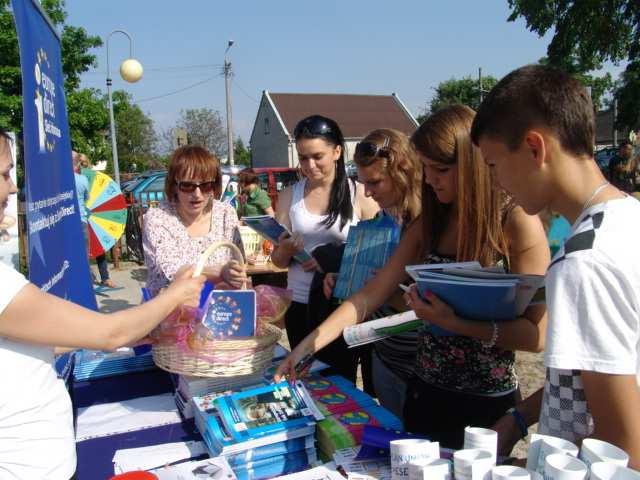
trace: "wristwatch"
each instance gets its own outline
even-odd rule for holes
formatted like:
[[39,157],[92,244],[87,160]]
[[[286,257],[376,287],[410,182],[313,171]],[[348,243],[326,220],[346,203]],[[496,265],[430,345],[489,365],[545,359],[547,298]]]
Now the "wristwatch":
[[520,432],[522,440],[528,435],[528,428],[525,420],[521,413],[514,407],[508,409],[506,413],[512,415]]

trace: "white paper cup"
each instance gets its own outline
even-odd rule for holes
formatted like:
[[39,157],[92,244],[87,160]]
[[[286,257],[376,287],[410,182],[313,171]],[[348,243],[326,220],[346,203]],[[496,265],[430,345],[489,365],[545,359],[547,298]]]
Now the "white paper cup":
[[492,480],[530,480],[531,478],[530,473],[525,469],[520,467],[508,465],[504,465],[498,466],[492,468],[491,472],[492,476]]
[[591,464],[590,471],[590,480],[640,480],[640,473],[624,466],[615,463],[607,462],[595,462]]
[[588,473],[588,467],[580,460],[572,456],[567,455],[563,453],[555,453],[547,456],[545,460],[544,473],[543,475],[545,480],[586,480]]
[[456,480],[467,478],[470,479],[483,478],[484,472],[488,472],[495,464],[495,460],[491,451],[483,449],[465,449],[454,452],[454,471]]
[[598,462],[611,462],[625,467],[628,465],[629,457],[625,451],[616,446],[604,441],[592,438],[588,438],[583,440],[580,452],[579,457],[582,460],[589,466],[593,463]]
[[544,476],[544,462],[547,456],[556,453],[562,453],[574,457],[578,457],[578,447],[574,444],[561,438],[545,435],[537,436],[535,433],[532,437],[531,447],[529,449],[529,455],[536,457],[527,461],[527,468],[536,471]]
[[426,459],[413,461],[408,464],[409,480],[452,480],[452,466],[449,460],[437,458],[439,459]]
[[485,449],[491,451],[495,459],[497,455],[497,433],[496,431],[484,428],[467,426],[465,429],[464,434],[464,449],[472,449],[476,448]]
[[426,460],[439,458],[439,443],[421,439],[402,439],[390,441],[390,446],[391,468],[392,480],[407,480],[409,477],[408,463],[418,460]]

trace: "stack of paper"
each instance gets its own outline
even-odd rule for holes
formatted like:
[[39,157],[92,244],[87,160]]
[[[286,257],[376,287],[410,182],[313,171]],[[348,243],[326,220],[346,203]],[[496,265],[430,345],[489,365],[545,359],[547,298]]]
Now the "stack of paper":
[[372,425],[402,430],[402,422],[392,414],[380,406],[367,394],[359,390],[350,382],[340,377],[336,376],[327,378],[318,377],[307,380],[307,387],[321,411],[327,412],[325,419],[318,422],[316,433],[319,453],[322,459],[330,459],[336,450],[360,445],[365,425]]
[[251,478],[255,480],[262,478],[269,478],[299,469],[307,468],[316,461],[315,450],[315,429],[316,421],[322,418],[301,381],[293,385],[284,381],[279,384],[263,385],[228,395],[211,394],[193,398],[195,421],[212,456],[222,455],[229,461],[239,478]]
[[[492,267],[482,268],[478,262],[465,262],[450,264],[431,264],[407,266],[406,271],[415,280],[419,293],[425,299],[428,291],[452,307],[458,316],[466,319],[480,321],[498,321],[511,320],[521,315],[530,304],[541,301],[539,291],[544,285],[544,275],[507,274],[500,268]],[[431,330],[436,334],[445,335],[449,333],[431,326]]]
[[127,373],[145,371],[155,368],[155,366],[150,351],[140,355],[136,355],[132,348],[125,347],[113,352],[109,352],[89,350],[82,350],[76,353],[76,361],[74,369],[74,376],[76,380],[80,381],[124,374]]

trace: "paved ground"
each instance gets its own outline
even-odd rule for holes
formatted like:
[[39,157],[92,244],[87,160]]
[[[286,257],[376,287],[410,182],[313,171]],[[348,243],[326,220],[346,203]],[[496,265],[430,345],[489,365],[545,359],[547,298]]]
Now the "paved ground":
[[[110,275],[117,286],[125,288],[114,290],[107,290],[97,293],[96,298],[100,310],[106,313],[116,311],[139,304],[141,300],[141,293],[140,288],[144,285],[146,277],[146,268],[133,262],[121,262],[121,268],[116,270],[110,264]],[[535,354],[518,352],[517,357],[516,368],[518,373],[523,397],[525,398],[543,385],[544,379],[544,369],[542,365],[542,354]],[[512,455],[522,458],[526,457],[525,442],[519,442]],[[285,335],[281,344],[288,346],[288,342]],[[360,378],[359,386],[362,387]]]
[[[96,293],[96,299],[101,312],[109,313],[140,304],[141,300],[141,287],[143,287],[146,279],[146,268],[133,262],[121,262],[118,270],[114,269],[112,264],[109,264],[109,272],[111,278],[117,286],[124,288],[112,290],[107,289],[103,290],[99,288]],[[97,275],[97,271],[94,264],[92,267]]]

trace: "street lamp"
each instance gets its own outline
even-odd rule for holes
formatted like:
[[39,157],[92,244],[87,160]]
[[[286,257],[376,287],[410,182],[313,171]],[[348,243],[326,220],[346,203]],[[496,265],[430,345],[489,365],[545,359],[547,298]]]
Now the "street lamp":
[[225,78],[226,108],[226,109],[228,152],[228,159],[229,165],[234,166],[234,160],[233,135],[232,126],[232,113],[231,104],[230,87],[231,67],[231,63],[228,61],[227,54],[230,49],[234,44],[234,40],[228,40],[228,45],[225,51],[224,68],[223,70]]
[[109,35],[106,42],[107,54],[107,76],[106,81],[108,93],[108,99],[110,128],[112,148],[112,157],[115,181],[119,186],[120,182],[115,123],[113,110],[112,89],[112,80],[110,76],[109,47],[110,37],[116,33],[120,33],[126,36],[129,41],[129,58],[123,61],[120,67],[120,74],[123,79],[128,82],[133,83],[137,82],[143,76],[143,67],[137,60],[133,58],[132,51],[132,41],[131,37],[126,31],[120,30],[114,30]]

